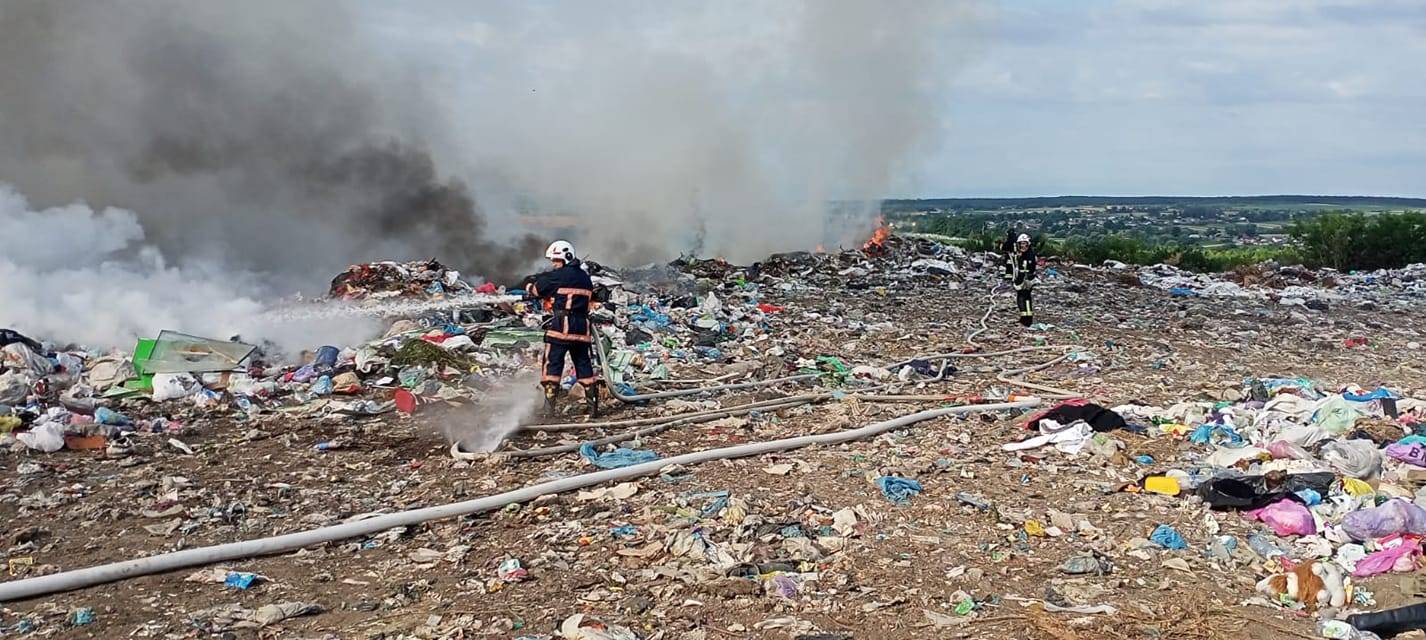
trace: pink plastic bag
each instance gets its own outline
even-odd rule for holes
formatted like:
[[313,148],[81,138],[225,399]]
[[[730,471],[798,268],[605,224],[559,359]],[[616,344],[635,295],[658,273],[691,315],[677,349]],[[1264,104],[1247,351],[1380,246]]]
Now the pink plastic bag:
[[1312,514],[1307,507],[1298,502],[1285,499],[1256,510],[1245,512],[1246,517],[1264,522],[1279,536],[1300,535],[1312,535],[1316,533],[1316,524]]
[[1420,540],[1408,540],[1397,546],[1375,552],[1358,561],[1352,573],[1353,577],[1366,577],[1391,572],[1404,573],[1414,571],[1417,567],[1417,557],[1421,552]]
[[1267,448],[1271,456],[1275,459],[1311,459],[1312,455],[1302,447],[1292,442],[1284,440],[1280,440],[1269,444]]

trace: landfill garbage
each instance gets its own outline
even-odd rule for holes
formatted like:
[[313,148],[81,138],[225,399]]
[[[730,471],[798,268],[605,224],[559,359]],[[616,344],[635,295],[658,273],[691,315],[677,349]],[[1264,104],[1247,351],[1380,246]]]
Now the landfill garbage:
[[1187,548],[1187,543],[1180,533],[1170,525],[1162,524],[1156,527],[1152,532],[1150,536],[1150,541],[1162,548],[1170,550],[1181,550]]
[[876,482],[884,497],[894,504],[901,505],[910,504],[912,497],[922,492],[922,485],[915,480],[896,476],[882,476],[877,478]]
[[1289,570],[1268,577],[1258,583],[1258,591],[1303,604],[1310,612],[1320,607],[1340,608],[1346,604],[1347,585],[1341,568],[1330,562],[1311,560],[1300,563]]
[[1177,496],[1181,491],[1181,486],[1179,482],[1176,478],[1165,476],[1151,476],[1144,479],[1143,484],[1144,490],[1148,492],[1171,496]]
[[261,577],[253,573],[237,572],[228,572],[225,577],[223,583],[227,587],[243,590],[250,589]]
[[579,455],[601,469],[614,469],[653,461],[658,459],[658,455],[652,451],[623,448],[616,448],[611,451],[603,452],[596,451],[593,444],[585,443],[579,449]]
[[516,582],[526,579],[529,575],[527,570],[522,567],[519,559],[507,558],[501,562],[497,572],[497,575],[500,580],[507,583]]
[[1302,536],[1315,534],[1317,530],[1315,521],[1312,514],[1303,503],[1292,500],[1281,500],[1261,508],[1245,512],[1248,518],[1261,521],[1266,524],[1279,536],[1286,536],[1295,535]]
[[335,299],[350,300],[404,298],[433,298],[473,291],[472,287],[461,279],[459,272],[451,270],[435,260],[403,263],[389,262],[377,262],[354,265],[332,279],[329,289],[329,296]]
[[292,601],[265,605],[253,610],[238,604],[222,605],[190,613],[189,617],[197,628],[218,632],[233,629],[252,629],[270,626],[296,617],[319,614],[326,611],[321,605],[309,602]]
[[1382,454],[1371,440],[1336,440],[1323,446],[1321,452],[1322,459],[1343,475],[1358,479],[1371,478],[1379,474],[1382,464]]
[[559,627],[560,636],[566,640],[638,640],[638,636],[629,628],[618,625],[607,624],[591,618],[586,618],[585,614],[574,614],[563,621]]
[[1374,633],[1357,630],[1347,623],[1339,620],[1323,620],[1318,625],[1318,632],[1320,637],[1335,640],[1380,640],[1381,636]]
[[1059,570],[1068,575],[1084,575],[1088,574],[1105,575],[1112,572],[1112,563],[1095,554],[1073,556],[1060,565]]
[[[683,394],[628,404],[610,400],[608,423],[562,417],[515,419],[486,455],[452,458],[439,440],[483,427],[503,387],[535,386],[542,348],[541,309],[524,300],[472,303],[501,293],[399,277],[390,288],[350,281],[348,305],[379,309],[387,298],[410,301],[366,342],[303,345],[303,353],[279,353],[256,335],[257,350],[203,338],[184,371],[153,353],[185,340],[165,333],[113,354],[49,339],[12,351],[17,366],[0,371],[0,437],[4,440],[11,580],[77,568],[72,558],[118,559],[302,530],[489,495],[622,465],[786,437],[835,433],[929,409],[1040,395],[1003,373],[1065,356],[1025,381],[1070,389],[1087,400],[942,418],[861,440],[696,465],[667,466],[640,479],[525,499],[507,508],[368,535],[261,561],[272,581],[224,591],[228,567],[183,588],[114,589],[114,610],[142,612],[151,637],[255,628],[265,599],[310,581],[343,584],[342,625],[390,637],[548,637],[575,613],[574,637],[836,637],[866,637],[908,624],[980,637],[1114,636],[1114,611],[1131,612],[1140,635],[1173,636],[1191,619],[1203,637],[1228,637],[1243,626],[1236,616],[1202,615],[1194,594],[1275,607],[1250,614],[1301,634],[1314,631],[1318,615],[1374,608],[1371,594],[1415,593],[1394,581],[1423,576],[1416,549],[1413,506],[1426,482],[1410,451],[1426,428],[1425,386],[1411,365],[1426,306],[1426,267],[1376,276],[1258,265],[1252,283],[1234,274],[1189,274],[1168,266],[1107,268],[1059,263],[1042,287],[1045,325],[1021,334],[1005,295],[984,297],[1000,279],[997,257],[892,235],[878,251],[793,252],[744,266],[699,257],[636,268],[597,267],[612,285],[601,330],[611,392]],[[1354,578],[1349,602],[1258,593],[1255,582],[1306,566],[1327,587],[1333,566]],[[68,606],[46,614],[43,597],[14,603],[3,628],[64,620]],[[451,607],[447,590],[553,604],[543,607]],[[131,633],[128,615],[103,611],[87,630],[96,637]],[[813,378],[720,392],[714,385],[768,381],[802,372]],[[664,428],[660,421],[719,410],[738,413]],[[819,399],[794,407],[741,406],[805,394]],[[61,447],[46,454],[23,443],[56,434]],[[1177,278],[1198,295],[1174,298],[1160,285]],[[189,594],[237,601],[217,610]],[[1351,335],[1371,339],[1361,350],[1341,350]],[[996,355],[1040,340],[1041,351]],[[1120,275],[1143,276],[1142,286],[1121,284]],[[540,577],[507,583],[522,570]]]
[[1253,476],[1227,476],[1208,480],[1199,485],[1196,490],[1197,495],[1214,510],[1251,510],[1261,508],[1284,499],[1302,500],[1298,493],[1307,489],[1315,492],[1320,496],[1328,493],[1336,477],[1333,473],[1315,473],[1259,475]]
[[1341,524],[1342,531],[1355,541],[1363,542],[1398,534],[1426,535],[1426,510],[1404,499],[1393,499],[1375,507],[1360,509],[1347,514],[1343,518]]
[[1421,544],[1419,540],[1403,540],[1395,540],[1394,546],[1387,546],[1356,561],[1351,574],[1355,577],[1366,577],[1390,572],[1403,573],[1409,573],[1414,571],[1420,566]]
[[76,609],[70,612],[68,619],[69,624],[76,626],[81,626],[93,623],[96,619],[96,615],[93,609],[85,607]]

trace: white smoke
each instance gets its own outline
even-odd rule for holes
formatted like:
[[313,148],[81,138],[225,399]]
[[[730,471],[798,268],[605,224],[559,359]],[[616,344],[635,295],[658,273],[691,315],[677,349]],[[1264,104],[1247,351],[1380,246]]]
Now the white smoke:
[[542,391],[536,379],[508,381],[486,390],[473,407],[465,411],[459,411],[444,419],[439,428],[449,443],[460,443],[462,450],[473,453],[494,451],[509,436],[517,431],[522,422],[531,417],[539,407],[542,400]]
[[0,236],[8,240],[0,254],[0,325],[61,344],[72,342],[100,349],[131,347],[138,337],[152,337],[165,328],[220,339],[238,335],[249,340],[269,340],[288,352],[325,344],[344,345],[369,338],[379,330],[374,321],[344,318],[321,318],[286,322],[271,316],[263,289],[255,274],[199,264],[171,265],[157,248],[145,243],[145,231],[134,212],[113,207],[97,211],[82,203],[40,210],[32,209],[27,199],[11,187],[0,182]]
[[[467,173],[490,211],[507,197],[537,212],[577,217],[580,251],[610,262],[642,262],[689,251],[746,262],[774,252],[865,239],[880,198],[916,189],[907,178],[918,159],[941,144],[951,79],[970,55],[984,10],[970,0],[804,0],[648,3],[611,1],[606,3],[514,4],[501,11],[436,12],[408,34],[413,48],[470,56],[469,67],[451,81],[447,120],[456,124],[436,147]],[[441,44],[439,34],[452,31],[457,44]],[[833,200],[862,206],[828,207]]]

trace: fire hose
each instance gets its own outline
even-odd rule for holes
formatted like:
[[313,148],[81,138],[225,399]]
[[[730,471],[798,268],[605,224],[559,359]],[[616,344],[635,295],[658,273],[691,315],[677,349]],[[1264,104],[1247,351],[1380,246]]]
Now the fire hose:
[[712,461],[753,456],[817,445],[831,445],[863,439],[937,418],[976,412],[1029,409],[1041,404],[1040,400],[1032,398],[1015,402],[949,407],[924,411],[846,431],[796,437],[700,451],[616,469],[598,471],[541,483],[476,499],[382,515],[358,521],[270,537],[178,551],[42,576],[0,583],[0,603],[89,587],[135,577],[222,562],[276,554],[316,545],[369,535],[394,528],[500,509],[510,504],[528,502],[542,495],[563,493],[600,484],[653,475],[670,465],[693,465]]
[[[794,437],[700,451],[618,469],[598,471],[547,482],[476,499],[382,515],[343,524],[265,538],[179,551],[43,576],[0,583],[0,603],[87,587],[135,577],[214,563],[270,555],[430,521],[486,512],[531,500],[542,495],[562,493],[599,484],[651,475],[670,465],[688,465],[790,450],[818,444],[837,444],[858,440],[941,417],[975,412],[1034,408],[1043,402],[1036,397],[1013,402],[946,407],[924,411],[846,431]],[[1056,395],[1073,396],[1073,392],[1033,384],[1012,376],[1021,376],[1050,367],[1068,357],[1077,347],[1035,346],[988,353],[947,353],[928,358],[983,358],[1049,349],[1067,349],[1064,355],[1041,364],[1001,372],[996,379],[1017,386],[1045,390]],[[633,402],[739,388],[751,388],[817,376],[812,374],[764,381],[641,395],[613,394],[622,401]],[[807,402],[804,395],[753,403],[768,408]],[[596,339],[605,373],[610,374],[602,343]],[[670,423],[689,419],[689,415],[671,417]],[[698,417],[704,418],[721,412],[713,411]],[[738,410],[757,410],[747,404]],[[672,425],[666,423],[653,425],[662,429]],[[991,310],[982,319],[983,330]],[[628,434],[610,437],[626,439]]]
[[[781,410],[823,401],[832,397],[832,392],[799,396],[786,396],[740,406],[643,419],[598,423],[569,423],[553,425],[528,425],[521,428],[528,431],[556,431],[623,426],[638,426],[642,428],[577,443],[530,449],[519,449],[503,452],[512,457],[522,458],[561,454],[576,451],[586,442],[596,446],[620,442],[661,432],[673,427],[704,422],[761,411]],[[1042,351],[1063,351],[1061,355],[1041,363],[1020,368],[1000,370],[996,378],[1000,382],[1041,392],[1042,396],[1053,399],[1066,399],[1080,396],[1077,392],[1026,381],[1023,376],[1051,367],[1063,361],[1082,348],[1078,346],[1037,345],[990,352],[952,352],[918,357],[913,360],[942,360],[942,366],[932,382],[944,380],[947,362],[953,358],[991,358]],[[647,400],[760,387],[796,380],[817,377],[816,373],[765,380],[648,394],[622,394],[611,386],[610,393],[617,399],[629,403]],[[857,400],[875,402],[916,402],[949,400],[948,396],[914,395],[884,395],[870,394],[891,385],[880,385],[860,390],[850,397]],[[992,288],[987,298],[987,309],[980,319],[980,328],[966,337],[966,344],[977,349],[983,347],[973,339],[989,330],[988,319],[994,310],[996,289]],[[613,373],[608,363],[607,351],[598,332],[594,328],[594,340],[605,380],[613,379]],[[457,459],[476,459],[482,454],[465,452],[457,441],[451,445],[450,454]],[[885,367],[891,369],[909,364],[912,360],[905,360]]]

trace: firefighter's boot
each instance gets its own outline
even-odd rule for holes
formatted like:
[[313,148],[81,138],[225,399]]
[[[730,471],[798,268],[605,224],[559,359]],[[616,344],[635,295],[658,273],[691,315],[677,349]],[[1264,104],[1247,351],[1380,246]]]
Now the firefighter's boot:
[[559,382],[547,381],[542,383],[544,394],[544,413],[546,417],[555,417],[557,414],[557,403],[559,390]]
[[597,418],[599,411],[599,383],[595,382],[585,386],[585,396],[587,413],[590,418]]

